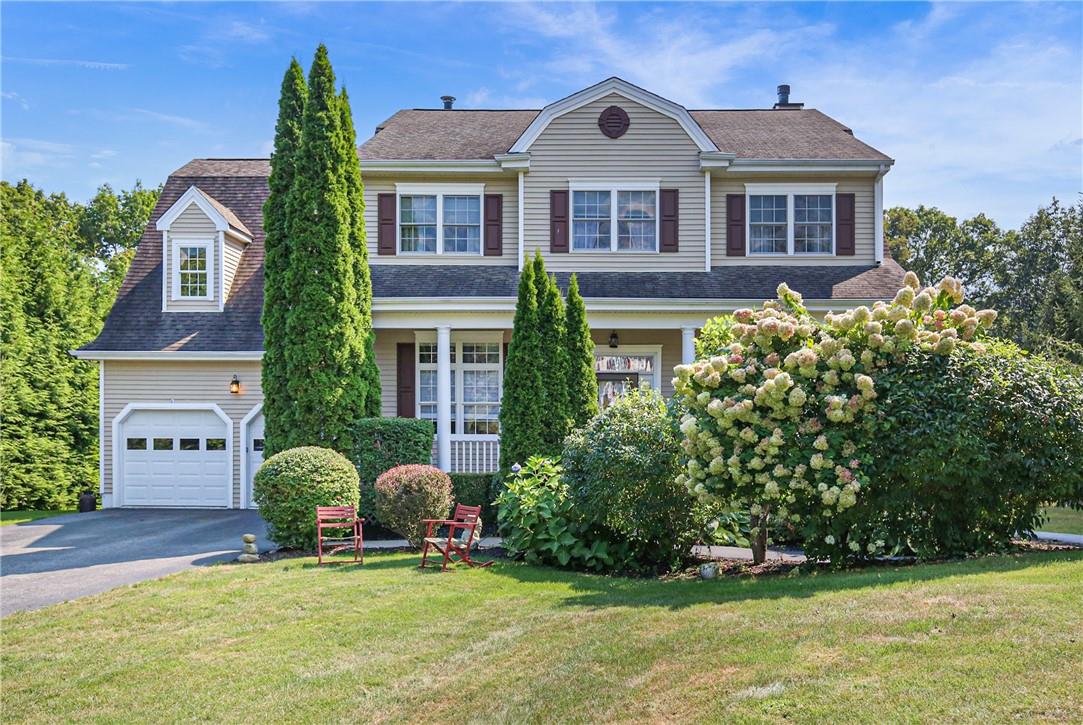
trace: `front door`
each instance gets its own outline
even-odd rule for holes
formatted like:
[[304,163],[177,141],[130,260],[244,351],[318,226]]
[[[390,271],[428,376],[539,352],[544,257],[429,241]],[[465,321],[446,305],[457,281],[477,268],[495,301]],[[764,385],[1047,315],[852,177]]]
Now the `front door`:
[[604,410],[627,392],[637,389],[639,384],[639,374],[633,372],[597,373],[599,396],[599,410]]

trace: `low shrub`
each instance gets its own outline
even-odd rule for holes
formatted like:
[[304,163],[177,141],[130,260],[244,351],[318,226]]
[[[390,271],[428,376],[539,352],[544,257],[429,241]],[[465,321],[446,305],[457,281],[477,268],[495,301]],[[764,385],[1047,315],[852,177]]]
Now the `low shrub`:
[[563,457],[564,477],[575,511],[584,521],[605,531],[607,539],[629,542],[628,566],[639,569],[674,568],[688,558],[691,546],[703,537],[707,522],[717,517],[720,509],[699,504],[680,480],[680,437],[677,421],[658,392],[639,389],[626,394],[586,425],[566,438]]
[[555,460],[532,456],[518,473],[510,474],[496,502],[500,532],[503,537],[503,546],[510,556],[521,558],[532,564],[552,564],[599,570],[611,568],[622,560],[625,552],[599,536],[591,536],[574,510],[574,502],[562,477],[562,468]]
[[412,546],[419,547],[425,534],[425,526],[421,523],[423,519],[447,519],[452,503],[452,486],[448,474],[431,465],[404,465],[395,467],[379,475],[375,484],[376,512],[381,523],[408,540]]
[[472,506],[481,506],[487,510],[492,504],[491,492],[492,473],[449,473],[452,486],[454,503]]
[[255,475],[253,486],[254,501],[259,506],[260,514],[267,523],[269,537],[280,546],[309,549],[314,547],[316,542],[315,510],[317,506],[358,506],[358,473],[348,459],[333,450],[319,447],[300,447],[280,452],[265,461]]
[[411,464],[430,464],[435,429],[431,421],[422,419],[398,418],[366,418],[358,421],[354,430],[355,449],[353,457],[360,479],[360,495],[361,511],[369,523],[377,523],[375,481],[379,475],[397,466]]

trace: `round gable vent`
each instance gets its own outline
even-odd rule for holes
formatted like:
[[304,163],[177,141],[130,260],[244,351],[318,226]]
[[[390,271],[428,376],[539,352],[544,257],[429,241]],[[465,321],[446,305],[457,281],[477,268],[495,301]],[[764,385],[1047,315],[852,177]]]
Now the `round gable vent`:
[[622,108],[614,105],[607,108],[600,113],[598,120],[598,124],[600,129],[607,137],[615,139],[621,137],[628,130],[630,123],[628,115]]

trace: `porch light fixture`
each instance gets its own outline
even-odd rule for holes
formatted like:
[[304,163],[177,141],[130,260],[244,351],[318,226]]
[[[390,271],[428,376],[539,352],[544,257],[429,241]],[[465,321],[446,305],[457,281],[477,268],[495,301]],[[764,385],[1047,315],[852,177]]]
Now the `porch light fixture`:
[[229,392],[235,395],[240,393],[240,382],[238,376],[235,374],[229,384]]
[[619,348],[619,337],[617,331],[612,331],[609,340],[609,348]]

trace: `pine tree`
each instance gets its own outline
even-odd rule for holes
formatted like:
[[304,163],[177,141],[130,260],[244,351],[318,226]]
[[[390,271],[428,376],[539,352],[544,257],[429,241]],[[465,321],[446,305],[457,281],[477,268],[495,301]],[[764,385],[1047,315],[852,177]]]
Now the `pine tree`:
[[368,261],[367,240],[364,217],[363,183],[350,104],[347,92],[344,87],[340,95],[340,105],[343,137],[345,182],[350,203],[352,229],[351,242],[354,253],[354,273],[359,309],[363,324],[367,331],[363,358],[359,374],[364,381],[366,393],[364,411],[365,417],[379,417],[381,410],[381,383],[375,356],[371,311],[372,301],[372,288]]
[[536,251],[533,263],[534,283],[538,308],[538,337],[541,343],[538,365],[542,381],[540,395],[545,416],[545,424],[540,452],[547,456],[558,456],[562,451],[564,438],[569,431],[567,408],[567,355],[563,342],[565,334],[565,316],[564,305],[555,278],[547,275],[540,252]]
[[269,456],[286,448],[287,432],[292,428],[290,400],[287,389],[288,374],[284,354],[287,341],[286,324],[290,303],[286,277],[289,266],[289,239],[286,204],[293,185],[301,139],[301,126],[307,89],[301,64],[293,57],[283,79],[279,103],[279,109],[269,182],[270,192],[263,209],[265,238],[264,293],[262,324],[264,335],[264,355],[262,365],[262,388],[264,396],[265,436],[265,455]]
[[541,452],[542,438],[545,425],[545,417],[540,393],[542,385],[539,363],[541,344],[537,329],[538,308],[532,264],[526,264],[520,275],[517,302],[512,335],[504,373],[504,388],[500,414],[501,432],[500,469],[505,472],[515,463],[523,464],[531,456]]
[[569,284],[565,310],[566,318],[564,347],[567,354],[567,362],[568,416],[574,429],[582,427],[599,412],[597,381],[595,371],[594,344],[591,336],[584,302],[580,294],[576,275],[572,274]]
[[291,405],[288,430],[281,431],[281,448],[318,444],[352,455],[352,424],[365,413],[365,381],[359,373],[369,331],[364,324],[358,301],[350,201],[342,161],[344,155],[341,102],[335,91],[335,77],[324,45],[318,47],[310,71],[293,184],[287,200],[287,227],[289,235],[289,265],[285,277],[291,306],[286,318],[286,341],[283,352],[287,374],[286,389]]

